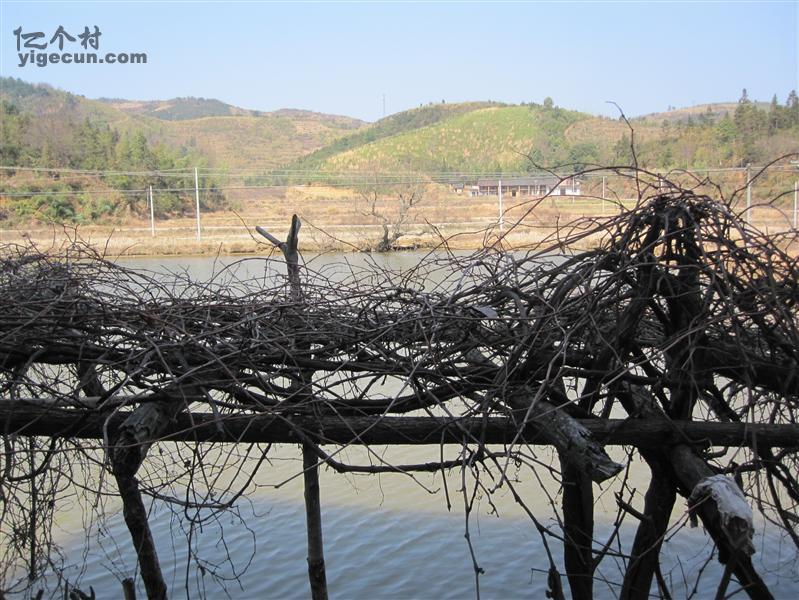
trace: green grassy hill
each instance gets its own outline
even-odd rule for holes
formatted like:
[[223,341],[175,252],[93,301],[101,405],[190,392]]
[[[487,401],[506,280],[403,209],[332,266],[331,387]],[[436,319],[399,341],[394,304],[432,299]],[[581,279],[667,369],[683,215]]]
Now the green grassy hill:
[[[706,168],[747,164],[763,164],[787,153],[799,151],[799,103],[793,95],[785,105],[745,101],[684,108],[632,119],[629,125],[622,120],[595,116],[548,105],[538,105],[474,107],[467,111],[438,114],[436,121],[417,127],[376,130],[379,123],[346,137],[293,163],[295,167],[312,167],[330,171],[407,171],[436,172],[449,171],[470,172],[535,170],[536,164],[550,168],[579,169],[588,165],[630,165],[632,160],[630,145],[633,138],[639,165],[651,168]],[[392,117],[397,123],[411,116],[401,113]]]
[[[556,107],[532,104],[519,106],[503,105],[468,105],[470,109],[441,115],[434,122],[370,138],[370,129],[365,129],[352,136],[342,138],[333,144],[297,161],[298,166],[311,164],[325,170],[396,171],[410,170],[428,172],[457,171],[508,171],[533,169],[535,164],[550,165],[610,161],[615,147],[629,129],[622,122]],[[647,125],[642,127],[649,134],[654,127]],[[398,122],[404,113],[393,116]]]
[[324,167],[333,170],[384,170],[393,171],[410,169],[418,171],[474,171],[519,169],[528,161],[525,156],[534,147],[540,148],[544,155],[555,146],[559,145],[567,128],[587,115],[555,108],[549,109],[532,106],[500,106],[479,109],[453,116],[431,125],[394,135],[332,156],[325,161]]
[[503,106],[503,104],[490,102],[468,102],[449,104],[432,104],[394,114],[380,120],[349,135],[340,138],[331,144],[324,147],[297,160],[292,167],[306,169],[323,168],[328,160],[334,156],[390,137],[424,128],[461,115],[485,108]]

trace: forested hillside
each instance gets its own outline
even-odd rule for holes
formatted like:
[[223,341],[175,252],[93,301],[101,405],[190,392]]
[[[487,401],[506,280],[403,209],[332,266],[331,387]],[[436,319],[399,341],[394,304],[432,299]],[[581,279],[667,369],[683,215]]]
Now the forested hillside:
[[[305,180],[305,172],[357,172],[473,173],[534,171],[542,167],[571,172],[592,165],[631,165],[633,146],[639,166],[655,169],[701,169],[764,164],[787,153],[799,151],[799,99],[794,91],[769,103],[751,101],[745,89],[737,102],[691,107],[629,119],[601,117],[559,107],[549,97],[541,104],[510,105],[493,102],[432,104],[392,115],[369,125],[352,118],[291,109],[265,113],[238,108],[213,99],[181,98],[168,101],[92,100],[44,85],[33,85],[17,79],[0,78],[0,165],[7,167],[0,175],[0,217],[10,224],[30,220],[87,222],[120,220],[146,210],[145,191],[150,185],[160,193],[156,212],[163,217],[193,210],[194,167],[201,169],[202,205],[207,209],[230,208],[223,192],[229,170],[247,185]],[[293,175],[273,175],[275,169],[299,171]],[[56,168],[77,170],[67,174],[47,170]]]
[[762,164],[787,153],[799,151],[799,103],[795,92],[791,91],[783,104],[775,96],[770,104],[751,102],[745,91],[738,102],[692,108],[631,120],[629,125],[621,119],[594,116],[558,107],[548,98],[544,103],[519,106],[492,106],[450,116],[425,126],[370,140],[366,129],[295,163],[300,166],[312,158],[319,168],[335,171],[342,170],[390,171],[404,169],[424,172],[457,171],[517,171],[534,170],[539,166],[576,170],[588,165],[610,165],[631,164],[631,138],[640,165],[655,169],[697,169]]

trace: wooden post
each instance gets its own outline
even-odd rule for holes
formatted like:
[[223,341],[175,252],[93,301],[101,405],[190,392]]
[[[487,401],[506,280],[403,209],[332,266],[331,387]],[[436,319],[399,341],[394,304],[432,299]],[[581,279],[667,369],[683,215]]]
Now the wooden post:
[[620,594],[620,600],[647,600],[650,596],[650,589],[660,555],[660,551],[668,526],[671,513],[676,500],[676,488],[669,475],[667,466],[657,452],[644,450],[642,454],[650,467],[651,479],[645,496],[643,517],[637,529]]
[[[709,497],[691,506],[690,510],[699,516],[718,549],[718,561],[728,567],[736,577],[744,590],[753,600],[771,600],[773,596],[755,569],[750,557],[740,543],[740,539],[733,543],[728,535],[729,530],[736,518],[725,524],[715,500]],[[669,465],[670,472],[680,487],[680,492],[689,497],[694,489],[702,480],[717,475],[714,470],[686,444],[679,443],[665,447],[659,452],[660,460]],[[668,418],[656,405],[648,390],[639,386],[625,385],[619,397],[626,408],[634,417],[656,420],[668,420]],[[654,455],[643,454],[645,459]],[[627,597],[640,597],[631,594]]]
[[124,600],[136,600],[136,594],[134,580],[130,578],[124,578],[121,583],[123,590]]
[[147,511],[144,505],[136,476],[135,476],[149,449],[155,440],[159,439],[175,417],[187,407],[188,399],[176,391],[176,399],[142,404],[130,413],[120,427],[110,451],[110,460],[113,474],[116,480],[123,504],[123,515],[136,551],[140,570],[148,598],[159,600],[167,598],[167,587],[160,566],[153,538],[147,519]]
[[564,522],[564,561],[566,572],[573,599],[589,599],[593,597],[593,573],[594,569],[592,548],[594,523],[593,510],[593,493],[591,479],[583,472],[562,458],[561,463],[562,483],[563,489],[562,506]]
[[[309,581],[313,600],[327,600],[328,596],[327,590],[323,543],[317,452],[312,442],[305,442],[302,447],[303,457],[303,474],[305,490],[306,518],[308,551],[307,556]],[[282,242],[260,227],[255,227],[258,232],[282,251],[287,267],[290,295],[293,302],[299,302],[303,299],[299,271],[298,235],[302,223],[296,213],[293,218],[286,242]],[[300,369],[293,377],[291,389],[298,391],[310,384],[314,371]],[[308,351],[307,345],[295,349],[301,352]]]
[[142,500],[137,479],[133,476],[125,472],[114,472],[123,505],[123,515],[132,538],[139,562],[139,567],[149,600],[161,600],[167,598],[167,588],[161,569],[150,528],[147,519],[147,511]]
[[320,491],[318,475],[317,456],[311,444],[303,444],[304,493],[306,509],[307,535],[307,542],[308,550],[307,557],[309,581],[313,600],[327,600],[326,572],[323,548],[323,538],[321,522],[321,512]]

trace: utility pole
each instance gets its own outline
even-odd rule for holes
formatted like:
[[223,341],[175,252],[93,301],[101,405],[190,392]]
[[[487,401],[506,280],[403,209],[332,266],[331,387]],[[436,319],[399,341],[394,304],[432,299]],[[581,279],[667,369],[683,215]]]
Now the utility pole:
[[149,189],[149,201],[151,228],[151,237],[155,237],[154,214],[154,203],[152,187],[150,184]]
[[501,177],[498,181],[498,195],[499,217],[499,227],[500,231],[504,231],[504,216],[503,205],[502,186]]
[[745,221],[749,224],[751,224],[751,216],[750,212],[751,208],[751,177],[750,175],[751,163],[748,163],[746,167],[746,182],[747,186],[746,193],[746,216]]
[[200,208],[199,192],[198,175],[198,169],[196,166],[194,170],[195,178],[195,189],[196,211],[197,240],[200,241],[201,239],[201,231]]
[[[794,182],[794,192],[793,215],[793,227],[795,231],[799,226],[799,180]],[[793,160],[789,163],[799,172],[799,160]]]

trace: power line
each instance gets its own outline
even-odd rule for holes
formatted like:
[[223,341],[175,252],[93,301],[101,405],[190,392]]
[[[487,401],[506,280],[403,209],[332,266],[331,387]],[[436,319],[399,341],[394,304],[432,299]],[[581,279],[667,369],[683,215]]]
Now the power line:
[[[413,173],[396,171],[371,172],[282,169],[258,173],[245,171],[233,174],[223,170],[196,170],[204,178],[250,179],[260,183],[240,185],[206,185],[198,188],[203,192],[245,190],[285,189],[298,187],[305,183],[322,183],[325,187],[349,188],[367,185],[374,186],[445,184],[485,178],[502,178],[508,180],[515,177],[536,177],[536,173],[524,172],[485,172],[473,171]],[[180,170],[130,171],[96,170],[86,170],[63,168],[0,166],[0,171],[19,171],[41,173],[63,173],[76,175],[158,177],[185,178],[187,182],[194,179],[194,169]],[[147,193],[147,187],[132,189],[119,189],[49,190],[32,192],[18,191],[0,192],[0,196],[10,198],[56,196],[69,196],[138,195]],[[651,170],[653,174],[691,175],[727,172],[746,172],[747,167],[717,167],[691,170]],[[157,193],[187,193],[195,191],[195,185],[182,187],[155,188]],[[794,165],[770,165],[768,172],[795,172]],[[602,177],[613,170],[598,170],[580,175],[584,177]],[[567,178],[573,174],[561,174],[555,176]],[[287,182],[281,179],[294,179]],[[274,179],[271,183],[264,180]],[[762,167],[750,167],[754,170]]]
[[32,167],[10,166],[0,166],[0,170],[12,171],[37,172],[67,173],[89,175],[112,175],[135,176],[143,176],[147,175],[156,176],[174,176],[181,173],[191,173],[191,169],[175,169],[142,171],[126,171],[104,170],[96,170],[65,168],[61,167]]
[[[11,198],[18,197],[60,196],[99,195],[106,195],[121,194],[126,195],[147,193],[147,188],[129,190],[112,189],[100,190],[62,190],[31,192],[0,192],[0,197],[7,197]],[[263,185],[221,186],[199,187],[199,191],[206,192],[237,190],[270,190],[296,188],[297,184],[265,184]],[[388,186],[408,184],[431,184],[430,180],[387,181],[371,183],[368,185],[379,186]],[[195,191],[195,186],[190,187],[172,188],[155,188],[153,193],[187,193]],[[329,183],[326,187],[351,187],[364,184],[362,182]]]
[[[424,170],[382,171],[378,172],[350,170],[346,171],[330,171],[314,169],[276,169],[261,171],[256,171],[241,169],[229,169],[210,168],[197,170],[204,176],[249,177],[253,178],[290,176],[312,178],[344,177],[357,178],[378,178],[408,176],[412,174],[423,175],[429,179],[436,179],[462,177],[502,177],[534,176],[536,172],[520,171],[490,171],[472,170],[450,171],[428,171]],[[193,177],[194,167],[190,168],[138,171],[74,169],[61,167],[26,167],[7,165],[1,165],[0,170],[5,171],[39,172],[48,173],[67,173],[76,175],[162,177]],[[689,169],[649,169],[652,173],[663,174],[729,172],[743,172],[747,167],[697,167]],[[788,165],[770,165],[769,171],[794,171],[795,167]],[[590,176],[604,172],[614,173],[617,169],[598,169],[584,175]],[[764,167],[752,165],[752,170],[758,170]],[[567,177],[575,174],[571,172],[563,175]],[[538,170],[539,173],[549,173],[549,171]]]

